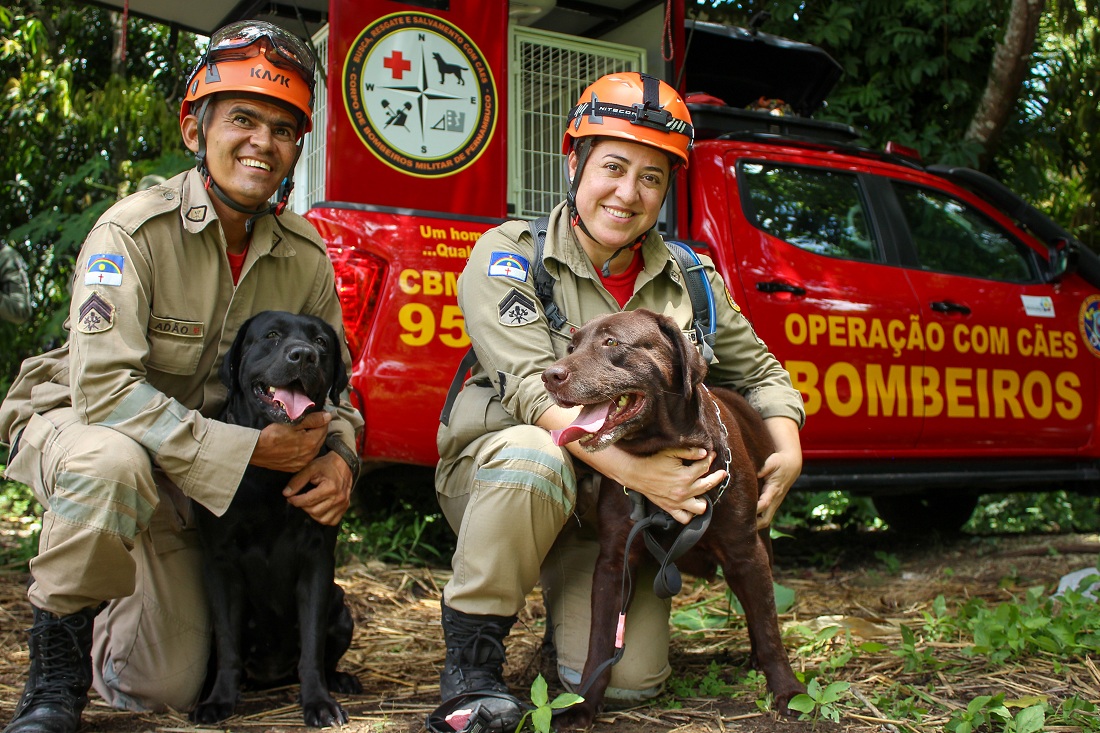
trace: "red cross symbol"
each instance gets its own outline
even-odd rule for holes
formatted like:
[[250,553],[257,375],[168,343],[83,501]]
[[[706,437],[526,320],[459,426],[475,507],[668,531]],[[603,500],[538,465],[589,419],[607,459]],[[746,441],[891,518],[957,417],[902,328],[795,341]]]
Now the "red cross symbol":
[[400,80],[403,76],[404,72],[411,70],[411,62],[404,59],[401,51],[397,50],[390,56],[385,58],[383,64],[385,67],[390,69],[394,78]]

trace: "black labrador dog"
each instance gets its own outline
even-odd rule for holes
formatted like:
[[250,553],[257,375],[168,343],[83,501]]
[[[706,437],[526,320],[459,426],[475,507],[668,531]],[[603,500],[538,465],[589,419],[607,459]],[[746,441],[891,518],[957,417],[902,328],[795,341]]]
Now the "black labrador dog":
[[[760,415],[736,391],[703,385],[707,369],[704,359],[670,318],[642,309],[595,318],[573,334],[568,354],[543,372],[543,380],[550,395],[563,407],[585,406],[574,424],[554,434],[559,445],[579,439],[583,448],[594,452],[613,444],[634,455],[646,456],[673,446],[702,447],[717,454],[711,470],[728,469],[730,477],[726,485],[709,493],[710,526],[684,529],[701,534],[674,563],[697,577],[713,578],[718,567],[745,610],[754,668],[762,669],[780,712],[791,716],[788,701],[806,690],[794,675],[781,641],[772,584],[770,535],[756,530],[756,507],[760,487],[757,472],[774,448]],[[593,720],[611,676],[607,660],[614,658],[617,617],[631,602],[621,596],[627,538],[634,524],[631,515],[642,521],[643,515],[619,485],[604,476],[597,505],[600,548],[593,581],[589,651],[583,675],[584,702],[567,710],[558,723],[586,728]],[[625,570],[635,575],[646,544],[655,542],[654,554],[676,549],[682,526],[668,518],[654,526],[650,539],[632,544]],[[671,595],[679,588],[660,573],[658,594]]]
[[[363,687],[354,675],[336,671],[337,662],[350,646],[353,624],[341,589],[334,581],[337,526],[322,526],[300,509],[290,505],[282,494],[291,474],[249,465],[227,511],[220,518],[196,504],[197,524],[203,548],[204,579],[212,610],[215,644],[207,695],[190,716],[198,724],[214,724],[233,714],[241,685],[267,687],[299,681],[305,724],[318,727],[347,723],[347,714],[329,692],[360,693]],[[228,399],[219,420],[260,430],[274,422],[294,422],[309,412],[322,409],[327,398],[337,404],[348,379],[335,330],[320,318],[267,310],[250,319],[241,328],[221,367],[220,377],[228,388]]]

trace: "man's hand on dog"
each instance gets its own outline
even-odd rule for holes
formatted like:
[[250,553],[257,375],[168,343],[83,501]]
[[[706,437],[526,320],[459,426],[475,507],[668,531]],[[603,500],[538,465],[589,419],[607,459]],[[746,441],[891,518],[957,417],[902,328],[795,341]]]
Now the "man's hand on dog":
[[329,412],[319,411],[305,415],[298,423],[273,423],[263,428],[250,460],[250,464],[274,470],[290,473],[296,473],[302,470],[317,456],[327,437],[328,425],[333,418]]
[[300,508],[321,524],[336,525],[350,506],[352,483],[351,471],[346,462],[334,453],[318,457],[319,452],[324,444],[332,417],[330,413],[319,411],[307,415],[295,424],[277,423],[269,425],[262,430],[250,462],[253,465],[294,474],[283,493],[291,504]]
[[350,506],[351,494],[353,484],[351,471],[346,462],[336,453],[329,453],[316,459],[291,479],[283,493],[288,499],[289,503],[301,509],[319,523],[327,525],[336,525]]

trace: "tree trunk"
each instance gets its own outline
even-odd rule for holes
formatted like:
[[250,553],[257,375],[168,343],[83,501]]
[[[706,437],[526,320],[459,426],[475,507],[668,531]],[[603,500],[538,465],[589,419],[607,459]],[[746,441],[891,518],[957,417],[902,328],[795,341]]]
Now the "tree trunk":
[[[128,133],[126,116],[122,113],[114,136],[109,139],[108,147],[109,151],[110,165],[105,183],[115,186],[122,180],[122,163],[128,159]],[[112,11],[107,13],[112,31],[111,76],[125,80],[126,74],[126,66],[124,57],[127,31],[124,14]]]
[[1012,0],[1009,16],[1003,40],[997,44],[984,92],[965,135],[965,140],[980,144],[979,168],[987,169],[992,158],[1001,134],[1012,112],[1019,94],[1019,90],[1030,64],[1030,58],[1045,0]]

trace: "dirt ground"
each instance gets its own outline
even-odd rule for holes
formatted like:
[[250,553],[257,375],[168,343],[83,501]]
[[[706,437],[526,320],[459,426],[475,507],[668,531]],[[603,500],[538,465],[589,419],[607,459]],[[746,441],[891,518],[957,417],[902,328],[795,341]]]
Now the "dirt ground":
[[[899,623],[916,628],[938,594],[957,600],[977,596],[999,604],[1038,584],[1052,591],[1063,574],[1097,563],[1100,535],[1031,535],[916,541],[888,533],[831,532],[809,534],[776,542],[776,581],[796,592],[796,603],[780,620],[786,631],[800,625],[813,629],[839,624],[851,630],[856,640],[875,639],[888,648],[876,654],[866,654],[829,673],[829,681],[846,680],[852,685],[840,723],[788,721],[757,708],[760,691],[743,682],[748,670],[748,641],[743,625],[699,633],[675,632],[672,647],[673,679],[717,677],[732,686],[732,695],[664,698],[655,703],[599,716],[594,731],[706,731],[710,733],[780,731],[941,731],[947,716],[928,716],[921,722],[890,720],[871,702],[900,682],[920,686],[945,709],[963,708],[976,695],[1003,692],[1012,697],[1035,695],[1063,698],[1076,693],[1100,703],[1100,674],[1090,659],[1080,663],[1011,665],[992,672],[978,661],[954,663],[938,673],[909,674],[894,651],[900,644]],[[337,579],[345,586],[357,627],[354,641],[340,668],[358,674],[366,689],[362,695],[341,697],[352,720],[345,731],[417,733],[438,699],[438,671],[442,653],[438,595],[448,575],[446,570],[371,564],[341,567]],[[0,720],[7,721],[20,695],[27,666],[26,633],[31,620],[24,594],[26,575],[9,571],[0,575]],[[238,713],[217,730],[280,733],[303,730],[294,686],[273,691],[246,693]],[[540,654],[544,612],[536,591],[509,640],[508,682],[525,699],[531,681],[546,665]],[[138,714],[110,711],[94,696],[84,715],[84,730],[129,733],[172,733],[197,730],[182,713]],[[676,611],[697,604],[724,609],[722,583],[689,585],[675,600]],[[796,669],[816,670],[827,659],[820,650],[799,652],[800,639],[788,632],[785,642]],[[561,690],[550,676],[551,698]]]

